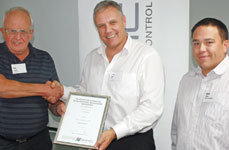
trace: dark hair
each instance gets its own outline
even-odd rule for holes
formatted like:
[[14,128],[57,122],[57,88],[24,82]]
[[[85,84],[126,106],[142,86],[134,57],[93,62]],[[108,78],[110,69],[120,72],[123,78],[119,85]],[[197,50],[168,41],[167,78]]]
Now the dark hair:
[[191,31],[192,35],[193,38],[193,34],[197,27],[198,28],[200,26],[214,26],[218,29],[220,36],[222,40],[228,40],[228,31],[226,25],[222,22],[221,21],[214,18],[205,18],[199,21],[199,22],[195,24]]
[[117,2],[110,0],[112,1],[108,0],[105,0],[100,2],[95,6],[93,16],[94,22],[95,24],[95,16],[98,11],[102,9],[108,8],[109,7],[113,7],[117,9],[121,16],[122,18],[124,15],[121,7]]

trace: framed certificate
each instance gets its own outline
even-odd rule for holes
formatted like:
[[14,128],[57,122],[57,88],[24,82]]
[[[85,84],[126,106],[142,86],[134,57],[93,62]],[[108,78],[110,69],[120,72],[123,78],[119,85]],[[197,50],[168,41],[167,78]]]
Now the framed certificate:
[[64,115],[62,117],[60,121],[58,129],[53,143],[72,146],[86,148],[94,149],[94,145],[100,136],[102,132],[110,100],[110,97],[106,96],[94,95],[83,94],[77,93],[70,93],[68,100],[66,104],[66,111]]

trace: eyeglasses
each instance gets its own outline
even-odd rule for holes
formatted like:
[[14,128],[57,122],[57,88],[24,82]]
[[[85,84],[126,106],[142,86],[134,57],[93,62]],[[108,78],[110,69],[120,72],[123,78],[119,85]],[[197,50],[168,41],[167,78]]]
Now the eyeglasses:
[[20,29],[14,30],[16,29],[5,29],[3,30],[7,33],[6,34],[13,36],[17,35],[18,32],[21,36],[25,36],[31,33],[31,30],[26,30]]

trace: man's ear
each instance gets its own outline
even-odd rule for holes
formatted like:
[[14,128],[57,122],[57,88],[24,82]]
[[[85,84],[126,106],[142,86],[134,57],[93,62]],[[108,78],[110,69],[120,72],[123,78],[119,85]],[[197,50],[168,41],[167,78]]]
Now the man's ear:
[[126,16],[123,16],[123,23],[126,28]]
[[4,28],[0,28],[0,30],[2,34],[3,39],[6,40],[6,34]]
[[227,53],[228,48],[229,44],[229,40],[225,40],[223,44],[224,44],[224,52]]
[[29,34],[29,41],[32,40],[34,32],[34,28],[33,30],[32,28]]

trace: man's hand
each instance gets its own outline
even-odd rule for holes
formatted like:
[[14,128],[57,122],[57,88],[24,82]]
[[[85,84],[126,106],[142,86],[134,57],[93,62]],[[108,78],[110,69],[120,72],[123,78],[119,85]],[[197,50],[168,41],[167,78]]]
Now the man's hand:
[[95,147],[95,149],[101,150],[105,150],[116,137],[116,134],[114,130],[112,129],[108,130],[105,130],[102,134],[100,138],[96,143],[94,147]]
[[60,100],[58,101],[54,104],[49,104],[49,108],[54,115],[58,116],[62,116],[66,111],[65,103],[62,101]]
[[46,84],[36,83],[25,83],[14,80],[7,79],[5,76],[0,73],[0,97],[3,98],[17,98],[24,97],[37,96],[41,96],[51,103],[55,103],[59,98],[63,96],[63,88],[61,84],[56,81],[51,82],[49,81],[46,82]]
[[46,95],[42,97],[45,99],[50,103],[52,104],[56,103],[59,99],[60,98],[63,96],[63,86],[57,81],[52,81],[54,82],[48,81],[45,83],[47,87]]
[[56,111],[58,115],[62,116],[66,111],[65,103],[64,102],[60,100],[60,101],[57,102],[56,107]]

